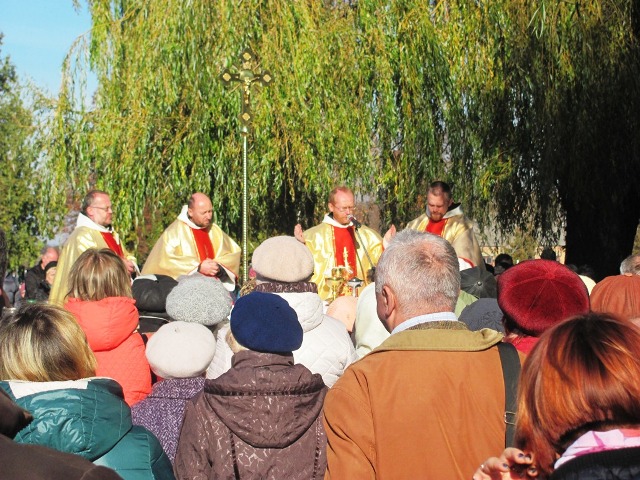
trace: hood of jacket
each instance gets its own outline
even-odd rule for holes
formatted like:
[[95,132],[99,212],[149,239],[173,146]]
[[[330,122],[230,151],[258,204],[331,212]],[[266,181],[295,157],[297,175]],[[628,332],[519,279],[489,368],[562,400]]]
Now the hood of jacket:
[[276,293],[286,300],[290,307],[295,310],[299,321],[305,333],[315,328],[321,324],[323,320],[323,303],[321,297],[316,293],[306,292],[300,293]]
[[85,333],[91,349],[95,352],[108,351],[117,347],[130,337],[138,325],[139,318],[134,299],[126,297],[110,297],[97,301],[85,301],[71,297],[64,306],[75,316]]
[[105,378],[91,378],[72,381],[46,382],[8,381],[0,381],[0,387],[22,408],[29,411],[33,416],[33,421],[19,432],[14,439],[18,442],[45,446],[60,451],[79,455],[91,461],[100,457],[113,448],[132,427],[130,412],[123,400],[122,388],[113,380]]
[[243,441],[256,448],[284,448],[298,440],[312,425],[320,414],[327,389],[320,375],[311,373],[304,365],[293,365],[293,355],[282,355],[249,351],[240,351],[233,356],[233,368],[215,380],[206,380],[204,390],[205,399],[213,411],[232,432]]

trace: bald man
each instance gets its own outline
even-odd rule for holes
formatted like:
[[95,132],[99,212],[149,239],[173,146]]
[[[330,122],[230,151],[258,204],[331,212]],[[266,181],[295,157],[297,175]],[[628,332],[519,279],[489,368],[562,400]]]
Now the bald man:
[[145,263],[142,274],[159,274],[168,275],[174,278],[198,272],[205,275],[219,278],[229,291],[233,291],[238,277],[241,251],[240,247],[212,221],[212,203],[208,196],[202,193],[194,193],[190,198],[187,205],[183,206],[181,213],[175,221],[165,229],[150,253]]

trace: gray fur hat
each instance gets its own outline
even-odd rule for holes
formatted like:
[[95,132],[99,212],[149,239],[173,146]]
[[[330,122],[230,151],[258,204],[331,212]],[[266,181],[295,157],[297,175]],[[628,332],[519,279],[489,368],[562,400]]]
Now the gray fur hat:
[[231,296],[219,279],[197,274],[178,277],[178,283],[168,295],[166,301],[166,312],[173,320],[197,323],[207,326],[213,326],[228,318],[232,304]]

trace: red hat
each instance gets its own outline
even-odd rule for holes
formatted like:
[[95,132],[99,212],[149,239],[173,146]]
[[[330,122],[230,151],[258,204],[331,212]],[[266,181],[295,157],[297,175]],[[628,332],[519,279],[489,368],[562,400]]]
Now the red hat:
[[640,318],[640,275],[619,275],[607,277],[596,285],[593,289],[591,295],[592,311],[613,313],[626,319],[630,319]]
[[565,319],[575,315],[589,313],[589,296],[585,285],[578,275],[565,266],[555,261],[537,259],[522,262],[506,271],[499,276],[497,281],[498,303],[503,312],[507,323],[529,335],[538,337],[547,329]]

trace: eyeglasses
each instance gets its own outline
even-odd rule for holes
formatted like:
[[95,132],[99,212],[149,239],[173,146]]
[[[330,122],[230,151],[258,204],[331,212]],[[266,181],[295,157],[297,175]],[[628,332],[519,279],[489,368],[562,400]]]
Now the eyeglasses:
[[343,213],[351,211],[353,212],[355,210],[355,206],[337,207],[339,206],[334,205],[334,208],[340,212]]
[[106,211],[106,212],[110,212],[109,211],[113,213],[113,209],[112,206],[105,207],[91,206],[89,207],[94,208]]

